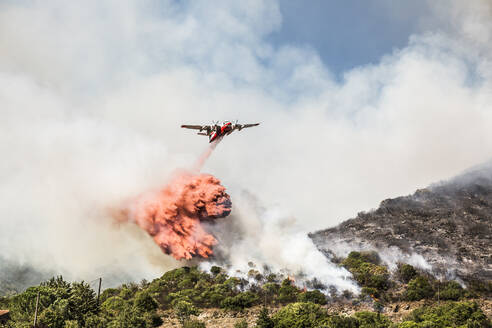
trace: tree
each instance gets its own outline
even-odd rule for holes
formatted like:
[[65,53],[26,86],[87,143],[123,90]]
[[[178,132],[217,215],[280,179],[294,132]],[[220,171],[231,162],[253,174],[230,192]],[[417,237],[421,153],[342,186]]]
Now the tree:
[[145,320],[139,311],[133,306],[125,302],[125,309],[118,314],[108,325],[108,327],[113,328],[146,328],[147,324]]
[[426,298],[430,298],[434,295],[434,291],[429,281],[426,277],[421,276],[417,276],[417,277],[411,280],[408,285],[407,289],[405,293],[405,299],[409,301],[417,301]]
[[239,311],[247,307],[253,306],[258,300],[258,296],[254,293],[250,291],[246,291],[231,297],[226,297],[221,303],[221,307],[226,309]]
[[65,324],[65,321],[70,320],[69,308],[69,304],[68,300],[64,299],[58,299],[47,308],[43,311],[41,313],[39,317],[39,322],[51,328],[64,328]]
[[403,282],[406,283],[415,278],[418,274],[414,267],[412,265],[408,264],[402,264],[400,263],[398,267],[398,275]]
[[189,319],[191,315],[198,315],[200,312],[193,304],[187,301],[182,300],[182,301],[177,302],[175,306],[174,307],[175,312],[179,322],[183,325]]
[[80,326],[85,327],[85,316],[90,314],[94,314],[98,311],[96,296],[95,292],[93,291],[87,283],[81,282],[72,283],[71,288],[70,297],[68,298],[70,317],[73,320],[77,320]]
[[379,265],[380,259],[376,252],[351,252],[348,256],[342,263],[343,266],[353,274],[355,280],[364,287],[368,287],[375,288],[381,291],[389,289],[389,274],[387,269],[385,266]]
[[333,315],[328,319],[328,323],[327,327],[334,328],[359,328],[359,320],[356,318],[347,316]]
[[221,267],[217,266],[212,266],[210,270],[211,272],[214,276],[218,275],[222,271]]
[[439,296],[441,300],[452,300],[456,301],[460,299],[464,294],[464,290],[463,289],[459,283],[455,281],[449,281],[449,282],[442,284],[444,285],[442,289],[440,290],[440,294]]
[[297,295],[299,292],[297,288],[293,285],[291,280],[287,278],[283,280],[281,285],[279,289],[278,301],[285,304],[291,302],[295,302],[297,299]]
[[[468,327],[472,328],[477,327],[492,327],[492,324],[480,308],[476,302],[450,302],[440,306],[424,306],[413,311],[406,319],[406,327],[431,327],[435,328],[456,327]],[[411,324],[411,322],[418,324],[417,326]]]
[[284,307],[280,310],[272,317],[275,328],[289,328],[293,327],[314,328],[328,323],[328,316],[325,310],[320,305],[311,303],[292,303]]
[[256,327],[259,328],[272,328],[274,327],[274,323],[272,319],[270,317],[268,313],[268,309],[264,306],[261,310],[257,319],[256,323]]
[[378,313],[371,312],[367,311],[362,311],[355,314],[355,317],[358,319],[360,328],[386,328],[390,327],[391,323],[391,321],[385,316]]
[[146,292],[138,292],[135,298],[134,303],[137,309],[142,312],[148,312],[155,311],[158,307],[158,305],[156,301]]
[[325,305],[327,302],[326,296],[318,290],[314,290],[312,291],[308,291],[298,294],[297,298],[298,302],[311,302],[316,304]]

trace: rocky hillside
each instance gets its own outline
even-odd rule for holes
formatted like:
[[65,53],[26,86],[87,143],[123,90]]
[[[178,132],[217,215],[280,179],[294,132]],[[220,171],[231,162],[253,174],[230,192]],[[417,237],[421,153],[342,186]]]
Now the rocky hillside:
[[395,254],[407,255],[421,254],[435,273],[443,273],[449,277],[454,275],[466,281],[471,279],[492,280],[492,165],[476,168],[449,181],[418,190],[412,195],[384,200],[375,211],[359,213],[355,218],[345,221],[336,227],[309,234],[315,244],[326,254],[337,254],[343,245],[353,249],[374,249],[378,251],[393,250]]

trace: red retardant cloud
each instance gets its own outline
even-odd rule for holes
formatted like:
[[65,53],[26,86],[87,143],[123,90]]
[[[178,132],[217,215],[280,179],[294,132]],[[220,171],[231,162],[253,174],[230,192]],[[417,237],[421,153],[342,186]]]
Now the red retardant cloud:
[[211,175],[205,174],[193,174],[189,172],[178,172],[168,185],[158,192],[147,193],[137,198],[128,208],[126,212],[126,219],[133,221],[150,234],[163,251],[177,259],[190,259],[196,256],[200,256],[206,258],[213,254],[212,248],[217,242],[214,236],[206,232],[201,223],[225,217],[230,214],[232,204],[229,196],[218,179]]

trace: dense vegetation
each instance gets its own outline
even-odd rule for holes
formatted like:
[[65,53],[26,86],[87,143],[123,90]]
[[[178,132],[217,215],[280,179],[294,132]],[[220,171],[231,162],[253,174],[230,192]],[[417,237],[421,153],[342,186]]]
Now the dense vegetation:
[[[205,308],[220,308],[224,311],[240,311],[255,306],[263,307],[256,319],[256,327],[269,328],[296,327],[357,327],[361,328],[370,327],[491,327],[490,323],[477,304],[466,299],[489,293],[487,285],[482,283],[477,287],[465,289],[456,281],[439,281],[407,264],[401,264],[396,272],[391,273],[381,262],[378,255],[372,252],[351,252],[347,258],[340,260],[340,265],[348,269],[363,289],[356,299],[348,292],[330,290],[318,283],[312,282],[310,290],[297,287],[291,278],[271,273],[263,274],[253,269],[248,274],[247,279],[228,276],[220,267],[213,267],[209,273],[194,267],[184,267],[170,271],[151,282],[132,283],[104,290],[99,299],[87,283],[81,282],[68,283],[59,276],[18,294],[0,299],[0,308],[9,308],[12,318],[5,327],[28,327],[32,326],[36,295],[40,294],[38,322],[39,327],[65,328],[72,327],[159,327],[169,312],[178,320],[183,327],[205,327],[205,323],[196,319]],[[402,300],[414,301],[422,299],[442,301],[440,306],[428,306],[417,309],[400,324],[393,323],[383,313],[387,303]],[[329,314],[326,308],[326,303],[340,301],[355,304],[372,304],[374,311],[357,312],[352,316]],[[246,328],[248,324],[245,320],[236,322],[236,328]]]

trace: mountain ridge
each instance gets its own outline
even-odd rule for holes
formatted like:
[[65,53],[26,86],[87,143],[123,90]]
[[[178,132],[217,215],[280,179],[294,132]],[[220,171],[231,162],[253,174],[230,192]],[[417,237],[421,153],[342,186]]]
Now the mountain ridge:
[[464,280],[476,279],[490,281],[492,276],[492,162],[473,168],[450,180],[433,184],[426,188],[417,190],[414,194],[383,200],[377,209],[366,212],[361,212],[354,218],[345,221],[337,226],[308,234],[318,248],[329,257],[340,253],[340,245],[356,249],[370,249],[387,252],[392,249],[407,258],[417,254],[424,258],[433,273],[450,278],[458,278]]

